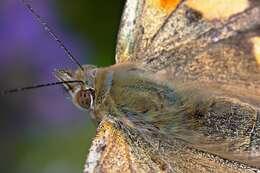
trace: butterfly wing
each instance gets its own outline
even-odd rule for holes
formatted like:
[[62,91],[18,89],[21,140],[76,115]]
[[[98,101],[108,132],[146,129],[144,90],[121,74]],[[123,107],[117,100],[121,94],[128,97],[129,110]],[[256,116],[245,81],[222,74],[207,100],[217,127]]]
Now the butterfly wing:
[[210,82],[212,81],[235,85],[250,85],[255,88],[259,83],[260,45],[260,2],[257,0],[212,0],[208,1],[200,0],[133,0],[127,1],[119,32],[118,39],[116,58],[117,63],[126,62],[135,62],[143,65],[147,68],[157,71],[166,72],[168,76],[176,77],[180,76],[181,80],[198,80]]
[[[253,121],[250,125],[251,130],[246,137],[250,144],[249,148],[258,153],[260,144],[258,139],[260,135],[259,131],[260,127],[259,115],[260,101],[260,14],[260,1],[256,0],[211,0],[207,1],[201,0],[133,0],[127,1],[124,12],[118,37],[116,59],[117,63],[128,62],[132,62],[136,63],[161,74],[165,74],[169,77],[185,82],[195,81],[203,84],[202,89],[212,88],[221,90],[221,96],[225,101],[221,101],[216,104],[221,107],[212,107],[212,111],[216,114],[215,121],[220,121],[221,117],[225,116],[227,112],[234,118],[234,109],[241,110],[237,117],[242,119],[226,119],[222,123],[230,121],[224,128],[231,127],[232,122],[238,130],[240,123],[246,115],[244,111],[245,105],[249,105],[254,111],[251,117]],[[249,154],[241,150],[242,154],[234,156],[230,153],[232,156],[231,160],[237,158],[254,165],[259,161],[259,156],[252,156],[252,153]],[[205,150],[214,154],[216,150],[223,150],[227,146],[222,146],[218,144],[213,144]],[[205,131],[214,131],[214,122]],[[211,120],[205,118],[205,122]],[[241,155],[246,156],[241,159]],[[217,153],[224,156],[225,154]],[[219,127],[219,131],[223,130]]]
[[[148,48],[142,49],[144,44],[148,43],[149,41],[153,36],[161,27],[165,22],[170,15],[169,10],[166,14],[160,7],[160,1],[154,0],[156,1],[150,0],[134,0],[132,1],[127,1],[125,5],[124,13],[122,17],[121,22],[120,29],[118,35],[118,40],[116,54],[116,59],[117,63],[129,61],[133,62],[137,60],[137,54],[143,53]],[[177,8],[178,3],[173,4],[173,8]],[[144,59],[144,56],[141,57]]]
[[115,118],[107,116],[100,124],[95,138],[92,144],[85,166],[84,173],[95,172],[176,172],[185,173],[183,172],[195,173],[199,172],[206,173],[208,172],[217,173],[223,172],[228,173],[252,173],[257,171],[257,169],[235,161],[230,161],[208,153],[190,147],[183,142],[177,139],[175,140],[169,140],[158,135],[137,131],[126,126]]

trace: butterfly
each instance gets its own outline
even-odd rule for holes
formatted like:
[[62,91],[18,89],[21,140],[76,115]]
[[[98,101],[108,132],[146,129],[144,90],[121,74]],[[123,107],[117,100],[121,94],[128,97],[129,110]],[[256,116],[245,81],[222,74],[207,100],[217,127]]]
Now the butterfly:
[[116,48],[116,64],[110,67],[98,68],[92,65],[79,65],[79,70],[55,70],[55,75],[59,82],[70,95],[72,102],[79,108],[90,112],[92,117],[98,124],[97,134],[93,142],[85,165],[84,172],[258,172],[260,167],[260,120],[259,116],[260,98],[260,2],[255,0],[127,0],[125,7],[118,35],[118,42]]
[[[211,0],[207,1],[199,0],[133,0],[126,3],[119,30],[115,66],[86,72],[94,73],[96,85],[88,87],[95,90],[95,95],[89,95],[88,107],[92,109],[94,113],[93,117],[99,121],[99,126],[85,165],[85,172],[120,172],[124,171],[133,172],[258,172],[260,167],[259,146],[260,126],[259,112],[260,90],[259,86],[260,76],[260,2],[256,0]],[[80,75],[86,80],[92,79],[87,75]]]

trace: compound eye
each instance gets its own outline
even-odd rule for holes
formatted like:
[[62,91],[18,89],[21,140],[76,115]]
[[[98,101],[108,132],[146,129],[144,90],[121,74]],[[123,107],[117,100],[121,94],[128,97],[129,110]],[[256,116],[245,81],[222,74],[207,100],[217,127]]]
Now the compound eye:
[[80,90],[76,95],[76,101],[79,106],[85,109],[88,109],[92,107],[93,106],[94,98],[94,93],[92,89],[89,89],[85,90]]

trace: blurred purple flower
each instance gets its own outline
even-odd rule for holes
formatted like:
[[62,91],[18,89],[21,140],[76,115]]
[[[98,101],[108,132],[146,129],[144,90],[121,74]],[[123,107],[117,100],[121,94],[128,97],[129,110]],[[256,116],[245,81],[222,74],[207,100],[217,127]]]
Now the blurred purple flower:
[[[25,80],[32,81],[28,78],[36,78],[33,84],[45,82],[50,82],[55,80],[52,76],[52,72],[54,68],[65,68],[72,67],[74,70],[76,67],[66,56],[62,49],[58,47],[56,42],[50,39],[50,37],[39,23],[34,18],[30,12],[24,7],[20,1],[2,0],[0,8],[0,50],[1,54],[0,59],[1,71],[15,71],[20,72],[16,68],[25,67],[31,73],[30,77],[24,76]],[[56,122],[62,120],[67,121],[74,117],[78,112],[69,101],[64,101],[65,99],[59,91],[55,89],[46,89],[34,91],[28,102],[28,107],[34,116],[39,116],[38,119],[45,119],[51,122],[57,120]],[[50,1],[37,1],[37,3],[32,3],[35,9],[48,23],[67,46],[74,53],[76,57],[81,58],[83,57],[83,47],[80,48],[79,41],[68,34],[61,31],[63,30],[58,26],[58,22],[55,18],[55,13],[51,10]],[[9,77],[5,78],[9,80],[13,80]],[[78,60],[82,62],[82,58]]]

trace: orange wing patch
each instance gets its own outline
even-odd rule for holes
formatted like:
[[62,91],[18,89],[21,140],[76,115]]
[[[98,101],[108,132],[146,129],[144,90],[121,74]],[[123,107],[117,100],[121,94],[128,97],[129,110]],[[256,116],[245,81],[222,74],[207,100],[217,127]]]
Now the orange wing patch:
[[182,0],[160,0],[160,7],[165,11],[167,12],[165,13],[169,13],[176,9],[176,8],[181,1]]
[[250,39],[250,40],[253,45],[253,52],[254,54],[258,65],[260,65],[260,37],[258,36],[259,37],[254,37]]
[[249,3],[248,0],[203,0],[188,0],[186,3],[189,7],[202,13],[204,17],[205,18],[209,20],[219,19],[222,20],[228,19],[231,16],[244,11],[245,9],[249,7]]

